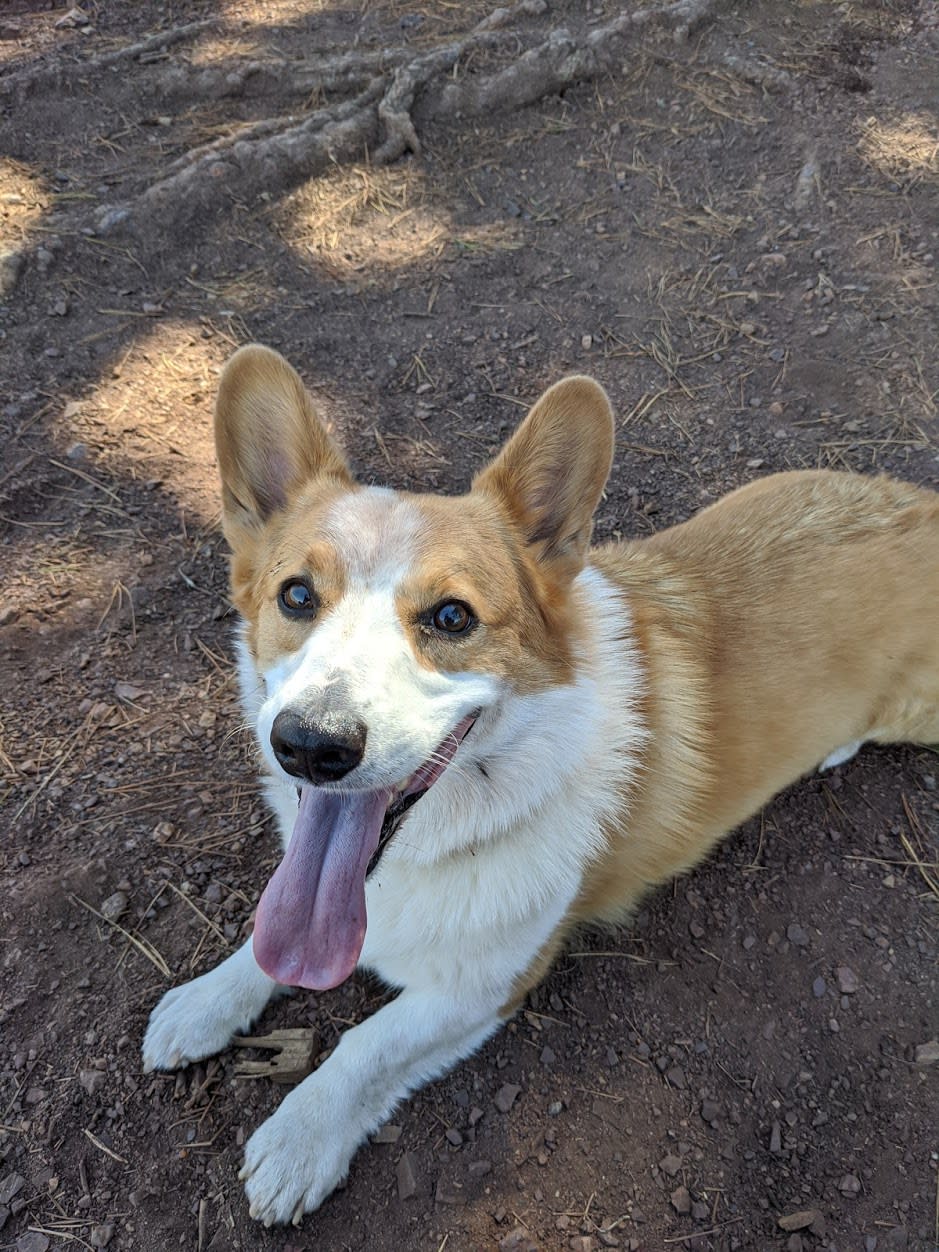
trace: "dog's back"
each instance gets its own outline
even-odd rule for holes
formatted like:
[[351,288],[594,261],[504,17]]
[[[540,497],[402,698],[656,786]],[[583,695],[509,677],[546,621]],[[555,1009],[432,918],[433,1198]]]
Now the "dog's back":
[[720,838],[791,782],[829,759],[844,760],[863,742],[939,742],[939,495],[893,480],[822,471],[778,474],[741,488],[682,524],[642,541],[599,548],[592,561],[620,588],[634,621],[649,676],[644,709],[652,730],[638,784],[624,802],[622,829],[611,834],[608,856],[588,876],[576,908],[581,919],[615,915],[646,887],[692,865]]

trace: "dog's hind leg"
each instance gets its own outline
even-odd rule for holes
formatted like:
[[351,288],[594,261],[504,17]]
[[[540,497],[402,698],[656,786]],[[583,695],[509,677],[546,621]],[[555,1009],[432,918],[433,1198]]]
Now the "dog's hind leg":
[[861,740],[855,740],[833,751],[822,761],[818,768],[819,772],[828,770],[846,762],[854,757],[865,741]]
[[213,970],[165,994],[152,1013],[143,1044],[144,1072],[156,1069],[174,1069],[214,1054],[225,1048],[234,1036],[248,1029],[275,993],[288,991],[261,970],[254,958],[251,939]]

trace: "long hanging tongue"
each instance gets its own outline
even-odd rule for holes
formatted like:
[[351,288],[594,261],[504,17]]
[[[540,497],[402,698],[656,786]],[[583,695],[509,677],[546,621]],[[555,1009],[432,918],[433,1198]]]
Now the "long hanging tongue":
[[320,990],[333,988],[349,977],[356,965],[366,932],[365,877],[369,861],[377,847],[384,817],[391,797],[390,790],[341,794],[304,786],[293,835],[284,858],[265,889],[258,906],[253,937],[254,955],[261,969],[282,984]]
[[[256,912],[253,948],[258,965],[279,983],[322,991],[337,986],[353,973],[363,944],[366,930],[365,880],[371,858],[377,849],[393,789],[340,794],[309,786],[303,788],[295,827],[285,856],[265,889]],[[411,778],[401,797],[407,797],[429,788],[442,774],[478,715],[474,712],[462,720]]]

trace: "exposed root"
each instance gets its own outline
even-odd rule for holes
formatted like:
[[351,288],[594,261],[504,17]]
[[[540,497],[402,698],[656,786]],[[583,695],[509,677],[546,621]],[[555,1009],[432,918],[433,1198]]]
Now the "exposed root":
[[378,122],[374,108],[383,90],[383,80],[378,79],[357,97],[337,106],[320,109],[299,123],[272,135],[234,141],[220,156],[216,151],[202,153],[173,175],[154,184],[131,205],[105,206],[99,211],[97,226],[105,234],[134,217],[144,217],[158,230],[167,230],[194,223],[217,207],[218,187],[232,194],[264,190],[268,186],[283,186],[318,174],[330,164],[346,162],[362,152],[365,145],[374,140]]
[[65,90],[85,79],[92,79],[98,74],[127,60],[138,60],[142,62],[156,58],[172,46],[191,39],[217,24],[217,19],[206,19],[157,33],[145,39],[93,58],[43,65],[12,74],[0,80],[0,96],[11,96],[18,102],[39,91]]
[[779,92],[787,90],[792,84],[792,78],[786,71],[777,67],[751,57],[745,57],[726,51],[716,56],[708,58],[709,62],[721,68],[728,70],[742,80],[771,92]]
[[457,77],[458,68],[470,53],[503,49],[510,38],[517,44],[523,39],[516,27],[523,18],[543,16],[547,0],[521,0],[513,6],[497,9],[464,36],[416,54],[403,47],[360,53],[323,54],[288,66],[255,59],[221,69],[172,66],[161,75],[161,89],[173,95],[198,89],[201,99],[251,92],[324,96],[355,92],[351,98],[325,104],[307,117],[290,113],[253,122],[176,160],[155,183],[128,204],[103,206],[97,213],[97,229],[102,232],[144,223],[150,232],[169,232],[212,214],[226,197],[251,200],[263,191],[284,188],[316,175],[329,165],[352,160],[370,150],[373,164],[390,163],[406,153],[421,153],[419,126],[429,120],[443,123],[525,107],[542,98],[621,66],[630,38],[650,28],[670,29],[680,41],[713,16],[722,0],[677,0],[628,12],[578,38],[560,28],[495,70]]
[[170,65],[162,71],[155,87],[164,99],[184,99],[215,100],[229,97],[275,95],[294,95],[308,97],[317,93],[351,92],[359,90],[376,76],[390,72],[411,56],[410,49],[392,48],[369,53],[353,52],[312,56],[301,61],[260,60],[254,59],[208,67],[193,66],[183,62]]

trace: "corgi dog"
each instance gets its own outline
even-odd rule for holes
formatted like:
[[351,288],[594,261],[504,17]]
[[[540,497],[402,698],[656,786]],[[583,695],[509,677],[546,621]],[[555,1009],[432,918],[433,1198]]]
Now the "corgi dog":
[[233,599],[242,621],[238,647],[244,700],[266,767],[268,797],[280,824],[285,856],[259,899],[253,938],[214,970],[166,994],[152,1014],[143,1047],[145,1069],[171,1069],[216,1053],[252,1024],[278,989],[335,987],[361,965],[400,991],[396,998],[346,1033],[327,1060],[291,1092],[248,1141],[242,1174],[252,1215],[266,1225],[292,1221],[317,1208],[346,1175],[352,1155],[404,1097],[480,1047],[511,1016],[577,925],[622,921],[644,891],[700,861],[715,843],[801,774],[846,760],[864,742],[939,741],[939,495],[891,479],[821,471],[781,473],[746,485],[684,523],[648,538],[590,549],[592,518],[611,468],[615,425],[605,392],[587,377],[569,377],[547,390],[466,495],[445,498],[357,484],[292,366],[270,349],[249,345],[232,356],[221,377],[215,426]]

